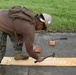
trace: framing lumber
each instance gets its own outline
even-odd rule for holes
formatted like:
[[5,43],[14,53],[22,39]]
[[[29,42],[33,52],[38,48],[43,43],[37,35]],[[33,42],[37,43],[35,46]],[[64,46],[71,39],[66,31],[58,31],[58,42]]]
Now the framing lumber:
[[23,66],[76,66],[76,58],[59,58],[53,57],[49,57],[43,61],[39,63],[38,61],[38,63],[34,63],[35,59],[34,59],[30,57],[29,58],[28,60],[14,60],[14,57],[4,57],[1,63],[1,65],[10,65]]

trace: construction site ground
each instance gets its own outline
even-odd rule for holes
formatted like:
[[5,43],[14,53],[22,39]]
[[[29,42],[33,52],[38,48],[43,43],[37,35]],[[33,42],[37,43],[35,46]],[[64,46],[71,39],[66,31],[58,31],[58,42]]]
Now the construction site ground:
[[[53,53],[53,52],[55,53],[55,57],[65,58],[69,57],[67,58],[72,58],[70,57],[75,58],[76,56],[76,34],[74,33],[36,33],[35,36],[34,48],[39,47],[41,47],[41,53],[38,53],[38,55],[44,57],[49,55]],[[6,71],[6,75],[76,75],[76,66],[61,66],[63,67],[57,66],[20,66],[22,65],[18,66],[14,65],[16,66],[9,65],[11,66],[6,65],[2,66],[4,67]],[[8,38],[7,47],[5,57],[11,57],[11,56],[13,57],[15,53],[15,49],[14,51],[13,46],[9,38],[8,36]],[[55,42],[55,46],[50,46],[49,43],[53,38],[62,38],[64,37],[68,39],[66,40],[54,40]],[[23,50],[22,54],[24,54],[28,55],[24,46],[23,44]],[[49,61],[51,62],[50,59]]]

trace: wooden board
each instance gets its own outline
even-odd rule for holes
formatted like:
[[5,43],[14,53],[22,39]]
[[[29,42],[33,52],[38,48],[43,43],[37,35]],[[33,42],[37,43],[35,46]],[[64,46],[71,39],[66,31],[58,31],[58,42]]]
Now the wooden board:
[[26,66],[76,66],[76,58],[59,58],[53,57],[55,58],[51,57],[50,57],[39,63],[38,61],[38,63],[34,63],[35,59],[31,58],[31,57],[27,60],[14,60],[14,58],[12,57],[4,57],[1,63],[3,65],[13,65]]

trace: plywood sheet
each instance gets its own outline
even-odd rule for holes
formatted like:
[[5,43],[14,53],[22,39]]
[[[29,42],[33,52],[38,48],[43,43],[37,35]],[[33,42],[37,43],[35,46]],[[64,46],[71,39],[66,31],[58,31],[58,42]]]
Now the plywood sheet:
[[31,57],[27,60],[14,60],[14,58],[12,57],[4,57],[1,63],[3,65],[13,65],[26,66],[76,66],[76,58],[62,58],[50,57],[39,63],[38,61],[38,63],[34,63],[35,59],[31,58]]

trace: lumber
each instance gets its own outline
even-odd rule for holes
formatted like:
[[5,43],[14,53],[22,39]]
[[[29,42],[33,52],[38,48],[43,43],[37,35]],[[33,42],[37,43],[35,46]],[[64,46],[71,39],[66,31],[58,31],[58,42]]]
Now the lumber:
[[13,65],[26,66],[76,66],[76,58],[61,58],[53,57],[49,57],[43,61],[39,63],[38,61],[38,63],[34,63],[35,59],[34,59],[30,57],[29,58],[28,60],[14,60],[14,57],[4,57],[1,63],[1,65]]

